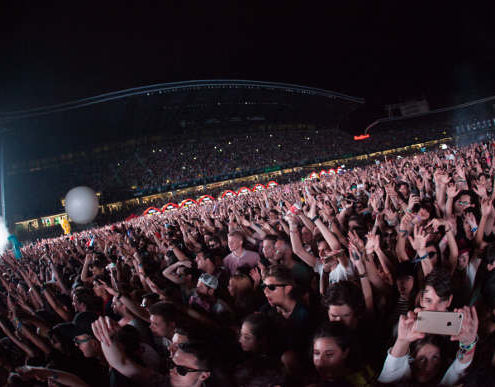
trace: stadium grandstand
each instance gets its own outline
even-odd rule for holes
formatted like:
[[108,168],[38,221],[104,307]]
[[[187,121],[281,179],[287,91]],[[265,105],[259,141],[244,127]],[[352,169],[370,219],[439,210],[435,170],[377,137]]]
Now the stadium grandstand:
[[170,201],[179,202],[185,198],[202,194],[219,195],[223,190],[243,186],[245,181],[266,183],[275,177],[281,182],[290,182],[305,176],[319,163],[342,159],[350,161],[351,157],[443,139],[479,136],[482,129],[492,129],[490,99],[408,117],[388,117],[375,122],[364,131],[371,136],[358,142],[342,128],[342,123],[350,114],[364,103],[363,99],[316,88],[280,83],[231,80],[213,80],[162,84],[120,91],[52,106],[0,114],[5,152],[7,220],[21,226],[19,232],[48,228],[56,234],[60,232],[55,215],[63,213],[63,197],[68,190],[79,185],[88,185],[98,192],[103,209],[96,221],[99,225],[118,220],[152,205],[159,207]]
[[[353,142],[339,128],[339,123],[352,111],[364,103],[363,99],[315,88],[281,83],[232,80],[210,80],[162,84],[119,91],[57,105],[0,114],[0,119],[5,147],[7,217],[10,223],[63,211],[61,199],[72,186],[87,185],[100,192],[100,203],[108,203],[154,193],[172,191],[185,187],[205,184],[329,159],[342,152],[342,144]],[[315,152],[316,145],[323,145],[320,152]]]

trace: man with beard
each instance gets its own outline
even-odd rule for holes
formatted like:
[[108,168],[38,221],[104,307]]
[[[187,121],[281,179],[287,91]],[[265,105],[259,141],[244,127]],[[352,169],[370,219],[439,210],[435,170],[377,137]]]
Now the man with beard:
[[308,343],[310,331],[312,326],[310,314],[304,304],[299,300],[298,293],[298,288],[289,268],[282,265],[273,265],[267,269],[263,283],[262,288],[269,304],[262,307],[261,312],[273,320],[282,341],[282,361],[291,373],[295,373],[300,372],[302,360],[299,355],[303,353]]
[[216,293],[219,283],[216,277],[207,273],[203,273],[198,280],[196,289],[189,299],[189,305],[207,313],[218,319],[221,317],[227,317],[228,320],[233,317],[233,312],[225,302],[217,297]]

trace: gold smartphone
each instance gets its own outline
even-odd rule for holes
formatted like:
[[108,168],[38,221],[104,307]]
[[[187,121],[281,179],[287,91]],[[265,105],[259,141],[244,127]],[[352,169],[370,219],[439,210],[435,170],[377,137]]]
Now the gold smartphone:
[[453,312],[420,311],[418,314],[415,326],[415,331],[432,334],[455,336],[459,334],[462,326],[463,317],[463,313]]

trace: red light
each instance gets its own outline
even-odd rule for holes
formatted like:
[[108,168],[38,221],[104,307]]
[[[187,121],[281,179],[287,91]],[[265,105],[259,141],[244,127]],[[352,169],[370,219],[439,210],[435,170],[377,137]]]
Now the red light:
[[357,141],[363,140],[369,138],[370,138],[370,134],[361,134],[363,135],[354,136],[354,140]]

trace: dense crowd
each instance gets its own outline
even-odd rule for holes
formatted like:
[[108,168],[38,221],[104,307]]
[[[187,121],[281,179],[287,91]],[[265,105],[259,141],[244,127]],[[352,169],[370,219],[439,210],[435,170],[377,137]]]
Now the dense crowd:
[[[168,138],[144,144],[119,147],[98,154],[86,153],[84,157],[66,165],[63,160],[54,167],[11,176],[8,182],[11,187],[31,187],[24,192],[16,190],[9,198],[15,220],[37,217],[62,210],[60,200],[73,186],[86,185],[102,193],[102,200],[109,202],[128,198],[130,194],[142,195],[176,190],[178,186],[193,186],[264,172],[268,169],[284,168],[330,160],[344,156],[363,154],[443,137],[443,129],[436,130],[430,126],[412,132],[408,128],[379,131],[366,141],[354,141],[352,136],[335,128],[268,130],[256,130],[247,128],[244,135],[229,135],[228,129],[212,137],[196,135],[190,138]],[[37,189],[36,198],[29,194],[30,189]]]
[[[44,240],[24,246],[19,260],[10,252],[3,254],[0,301],[1,321],[0,359],[2,384],[17,386],[50,385],[85,386],[277,386],[420,385],[495,385],[495,217],[494,198],[495,152],[494,143],[479,144],[390,160],[314,181],[297,182],[211,204],[122,222],[64,237]],[[419,328],[419,317],[435,311],[431,321],[440,321],[448,310],[461,316],[460,329],[449,335],[430,334]]]

